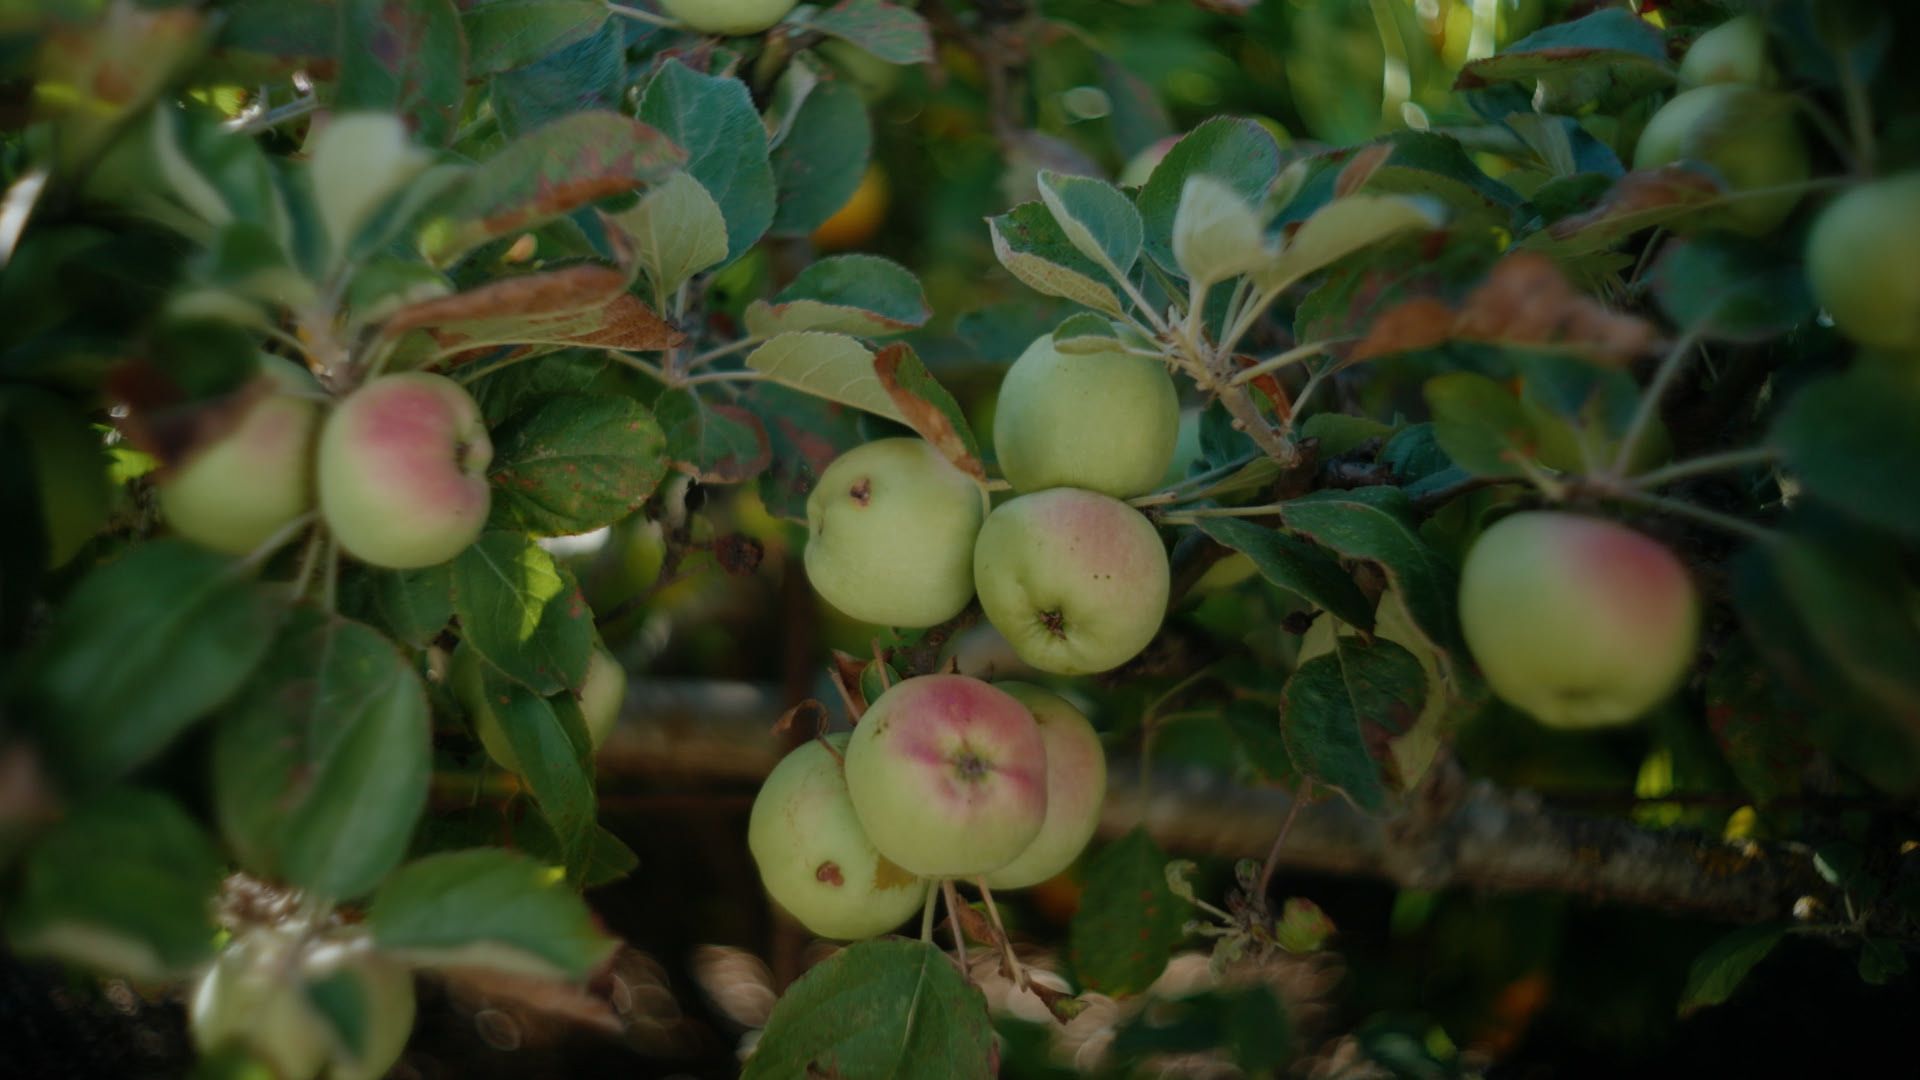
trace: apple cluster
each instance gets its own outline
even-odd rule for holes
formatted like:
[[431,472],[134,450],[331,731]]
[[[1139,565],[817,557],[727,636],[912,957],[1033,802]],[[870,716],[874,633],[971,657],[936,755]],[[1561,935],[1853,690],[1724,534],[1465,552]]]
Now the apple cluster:
[[962,675],[929,675],[898,682],[874,700],[851,733],[820,737],[794,750],[771,772],[754,803],[749,822],[749,848],[771,898],[814,933],[834,939],[860,939],[887,932],[924,909],[933,882],[964,877],[991,888],[1016,889],[1036,884],[1063,872],[1086,846],[1097,826],[1106,780],[1104,753],[1088,720],[1072,703],[1038,686],[1013,682],[993,684]]
[[162,511],[177,534],[229,554],[248,554],[281,537],[317,506],[329,531],[345,552],[370,565],[393,569],[423,568],[449,560],[477,539],[489,516],[491,495],[485,472],[493,450],[477,403],[458,383],[437,374],[410,372],[375,378],[337,402],[331,402],[306,371],[281,358],[266,357],[261,375],[243,396],[245,408],[230,430],[163,475],[158,493]]
[[993,508],[981,486],[924,441],[910,437],[878,440],[845,453],[824,471],[809,499],[805,569],[817,594],[850,617],[896,627],[929,627],[959,614],[977,594],[985,615],[1029,666],[1059,675],[1081,675],[1113,669],[1139,653],[1160,629],[1169,593],[1169,568],[1165,548],[1152,523],[1122,500],[1156,488],[1173,456],[1179,425],[1178,399],[1169,371],[1157,360],[1118,351],[1061,352],[1049,336],[1036,340],[1007,372],[999,397],[994,440],[997,458],[1017,496]]

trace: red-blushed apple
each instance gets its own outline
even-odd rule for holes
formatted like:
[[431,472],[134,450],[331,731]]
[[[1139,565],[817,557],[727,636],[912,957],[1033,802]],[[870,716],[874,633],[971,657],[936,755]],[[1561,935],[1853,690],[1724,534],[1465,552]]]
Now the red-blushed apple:
[[1140,512],[1109,496],[1070,488],[1058,488],[1013,499],[994,510],[981,529],[974,553],[974,578],[984,612],[1024,661],[1041,670],[1062,675],[1090,674],[1115,668],[1140,652],[1156,635],[1165,613],[1170,586],[1169,561],[1157,531]]
[[905,870],[881,854],[864,831],[853,808],[839,755],[846,751],[850,736],[838,734],[826,737],[832,749],[817,740],[805,743],[786,756],[768,776],[755,800],[749,820],[748,844],[765,888],[774,901],[816,935],[855,941],[887,932],[922,910],[929,882]]
[[[484,690],[484,659],[469,645],[462,644],[454,650],[448,666],[448,684],[457,700],[466,708],[476,734],[490,758],[509,772],[521,774],[520,762],[496,712],[486,700]],[[591,655],[586,675],[579,690],[579,704],[591,746],[597,750],[616,723],[625,697],[627,677],[623,667],[603,648],[596,646]]]
[[[415,990],[409,969],[374,952],[363,932],[337,932],[312,940],[297,927],[254,927],[237,933],[195,985],[189,999],[189,1026],[195,1046],[205,1055],[236,1046],[273,1069],[278,1080],[310,1080],[323,1074],[330,1080],[376,1080],[393,1067],[411,1034],[415,1011]],[[343,978],[351,981],[361,1024],[354,1047],[314,1003],[307,987]]]
[[321,423],[320,389],[308,375],[280,358],[266,358],[256,384],[248,391],[252,402],[231,431],[163,475],[157,490],[162,513],[177,534],[222,553],[240,555],[252,552],[313,507],[314,435]]
[[1508,516],[1487,529],[1468,552],[1461,575],[1459,617],[1468,646],[1496,695],[1550,727],[1576,729],[1622,724],[1637,718],[1676,691],[1692,664],[1700,618],[1695,590],[1683,565],[1669,549],[1642,534],[1609,521],[1563,512],[1531,511]]
[[1001,384],[993,421],[995,451],[1002,471],[1017,491],[1024,493],[1059,487],[1077,487],[1126,499],[1153,490],[1161,481],[1174,456],[1181,422],[1177,392],[1164,362],[1115,350],[1090,353],[1064,353],[1055,348],[1051,334],[1036,339],[1008,370]]
[[1018,681],[994,684],[1028,707],[1040,729],[1046,757],[1047,808],[1040,833],[1012,862],[985,875],[986,884],[995,889],[1026,888],[1062,873],[1085,848],[1098,826],[1106,789],[1106,758],[1096,732],[1083,714],[1067,700],[1043,688]]
[[1807,270],[1816,298],[1843,333],[1862,344],[1896,350],[1920,348],[1920,261],[1915,258],[1915,238],[1920,236],[1920,173],[1910,172],[1856,187],[1831,202],[1815,220],[1806,247]]
[[319,447],[318,480],[320,509],[335,538],[351,556],[372,565],[394,569],[420,568],[448,561],[472,543],[485,526],[492,501],[486,473],[493,449],[477,403],[458,383],[437,374],[411,372],[376,378],[342,401],[323,427]]
[[1045,742],[1035,718],[1017,698],[980,680],[958,675],[930,675],[901,681],[879,696],[858,723],[845,753],[846,782],[859,821],[879,852],[909,872],[931,878],[969,878],[992,871],[1012,861],[1039,835],[1047,810],[1047,771]]
[[1786,219],[1800,199],[1811,168],[1807,146],[1795,118],[1796,106],[1791,96],[1740,84],[1716,83],[1681,92],[1664,106],[1648,121],[1636,146],[1633,163],[1635,169],[1651,169],[1687,159],[1707,164],[1723,178],[1734,197],[1679,224],[1719,228],[1750,235],[1768,233]]
[[981,485],[943,458],[929,443],[917,438],[888,438],[865,444],[843,454],[825,469],[806,503],[809,534],[803,560],[810,583],[823,600],[850,617],[875,624],[899,627],[930,627],[959,613],[973,597],[972,554],[976,535],[986,512],[987,496]]
[[737,35],[755,34],[768,29],[780,21],[796,4],[797,0],[660,0],[665,12],[693,29],[710,34]]

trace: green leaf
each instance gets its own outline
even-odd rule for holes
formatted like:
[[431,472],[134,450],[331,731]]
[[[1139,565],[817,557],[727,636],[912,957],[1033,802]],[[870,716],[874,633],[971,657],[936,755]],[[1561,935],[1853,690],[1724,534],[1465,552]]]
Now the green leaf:
[[462,23],[468,42],[471,73],[475,76],[495,74],[527,65],[594,34],[611,15],[607,5],[596,0],[480,0],[463,6]]
[[1063,298],[1116,317],[1124,310],[1115,292],[1104,281],[1104,271],[1076,249],[1051,213],[1042,203],[1030,202],[988,220],[990,234],[997,260],[1022,283],[1045,295]]
[[1474,162],[1457,139],[1432,132],[1402,130],[1366,148],[1375,152],[1385,149],[1385,156],[1354,177],[1342,176],[1343,183],[1356,181],[1355,192],[1420,197],[1440,203],[1457,217],[1456,227],[1465,231],[1469,225],[1506,226],[1525,200],[1509,186],[1489,177]]
[[1432,230],[1445,220],[1440,207],[1425,198],[1390,195],[1356,194],[1335,200],[1318,210],[1289,235],[1278,259],[1255,278],[1266,289],[1300,280],[1355,253],[1407,232]]
[[887,259],[871,255],[855,254],[828,257],[812,263],[770,301],[754,300],[745,311],[745,322],[751,335],[764,338],[791,331],[823,331],[871,338],[898,334],[924,326],[932,314],[920,282],[909,270]]
[[604,388],[602,377],[616,365],[604,352],[569,350],[516,363],[466,384],[480,405],[490,429],[499,427],[510,417],[537,406],[538,401],[555,394],[592,392]]
[[[1617,178],[1596,204],[1583,211],[1556,218],[1545,229],[1526,237],[1520,246],[1549,253],[1563,259],[1607,253],[1634,234],[1648,228],[1672,224],[1697,214],[1703,207],[1719,200],[1723,194],[1718,178],[1680,163],[1651,170],[1633,171]],[[1535,195],[1537,201],[1547,194],[1545,187]]]
[[1205,174],[1188,177],[1174,218],[1172,247],[1179,270],[1195,283],[1209,285],[1265,268],[1279,257],[1277,251],[1268,247],[1263,234],[1263,224],[1253,204],[1226,183]]
[[699,182],[685,172],[678,172],[648,192],[633,208],[611,217],[613,222],[632,240],[637,259],[660,295],[671,294],[694,275],[725,260],[727,253],[726,219],[718,205]]
[[591,34],[529,64],[494,76],[488,97],[503,134],[514,139],[568,114],[588,110],[618,110],[627,76],[626,21],[610,18]]
[[779,334],[749,354],[746,364],[775,382],[899,422],[905,420],[873,369],[873,353],[855,339],[840,333],[792,332]]
[[1292,953],[1308,953],[1320,950],[1336,931],[1335,923],[1316,904],[1304,898],[1294,897],[1284,902],[1282,914],[1274,929],[1275,938],[1280,947]]
[[428,856],[408,864],[392,874],[374,897],[366,916],[377,946],[418,965],[484,967],[544,977],[582,980],[614,951],[618,943],[600,932],[582,899],[563,885],[560,874],[523,856],[500,849],[483,849]]
[[948,461],[977,479],[985,480],[984,468],[980,462],[979,444],[957,400],[932,374],[908,344],[896,343],[884,347],[875,355],[874,368],[908,425],[938,450]]
[[1470,473],[1483,476],[1513,476],[1522,474],[1522,463],[1536,460],[1539,455],[1539,435],[1517,396],[1503,384],[1475,372],[1453,371],[1430,378],[1422,388],[1431,413],[1434,437],[1448,457]]
[[1909,966],[1902,943],[1885,939],[1868,939],[1862,943],[1858,960],[1858,969],[1861,979],[1872,986],[1884,985],[1907,972]]
[[1143,225],[1139,212],[1120,190],[1102,180],[1041,170],[1036,177],[1040,197],[1071,245],[1117,280],[1125,280],[1140,256],[1143,240]]
[[1198,518],[1195,527],[1218,543],[1249,556],[1267,581],[1291,592],[1346,623],[1370,631],[1374,622],[1373,605],[1335,558],[1317,545],[1247,521],[1225,517]]
[[1387,745],[1389,741],[1411,729],[1425,707],[1427,698],[1426,674],[1417,657],[1403,647],[1380,638],[1370,644],[1339,635],[1331,652],[1303,663],[1289,680],[1281,702],[1281,727],[1291,759],[1300,775],[1341,792],[1360,810],[1376,815],[1389,810],[1389,794],[1400,786]]
[[1325,460],[1358,450],[1372,440],[1384,440],[1396,434],[1396,427],[1370,418],[1335,412],[1316,412],[1298,427],[1300,437],[1318,440],[1320,460]]
[[356,564],[344,569],[341,593],[343,613],[371,624],[403,643],[419,648],[428,645],[444,630],[454,614],[451,564],[444,563],[421,569],[397,571]]
[[1280,151],[1272,135],[1263,127],[1249,119],[1220,117],[1205,122],[1182,138],[1167,154],[1135,199],[1144,224],[1144,247],[1149,256],[1164,269],[1177,273],[1178,264],[1173,247],[1174,222],[1189,177],[1197,175],[1211,176],[1249,203],[1257,204],[1280,170]]
[[1459,655],[1459,637],[1454,607],[1457,584],[1456,569],[1421,538],[1406,494],[1398,488],[1382,486],[1345,490],[1325,490],[1286,503],[1282,516],[1287,526],[1345,557],[1372,561],[1380,565],[1402,597],[1419,631],[1443,654]]
[[934,58],[932,35],[926,22],[921,16],[902,6],[877,0],[843,0],[831,8],[814,15],[807,25],[810,30],[846,41],[890,64],[901,65],[931,63]]
[[171,539],[141,545],[90,573],[55,614],[45,637],[25,665],[24,707],[19,715],[35,717],[54,756],[70,774],[84,781],[112,779],[147,761],[195,721],[230,698],[265,654],[285,611],[280,590],[258,585],[239,573],[231,560]]
[[853,944],[806,972],[780,999],[742,1073],[743,1080],[785,1080],[800,1077],[887,1077],[896,1080],[986,1079],[994,1074],[994,1036],[984,999],[937,947],[917,941],[882,939]]
[[82,803],[43,836],[27,856],[6,921],[11,946],[23,954],[51,956],[102,974],[148,980],[182,977],[212,955],[215,936],[212,907],[226,868],[211,838],[171,799],[148,790],[112,789]]
[[1920,718],[1920,668],[1912,662],[1920,653],[1920,627],[1907,596],[1914,586],[1895,555],[1843,536],[1832,539],[1792,536],[1755,548],[1752,557],[1763,560],[1783,595],[1798,615],[1801,631],[1838,674],[1889,718]]
[[482,665],[482,692],[512,749],[513,760],[558,843],[559,854],[572,879],[578,882],[583,874],[593,848],[595,803],[591,762],[591,741],[576,703],[563,694],[561,704],[539,696],[490,665]]
[[654,414],[666,435],[668,456],[677,468],[706,483],[728,484],[742,482],[760,474],[771,463],[771,446],[766,431],[754,415],[736,405],[714,404],[703,399],[692,389],[683,388],[666,391],[654,403]]
[[481,243],[530,229],[601,199],[632,192],[637,186],[665,181],[686,162],[686,152],[655,128],[610,112],[580,112],[558,120],[517,139],[475,168],[444,202],[448,203],[423,236],[422,248],[437,264],[446,265]]
[[1695,960],[1691,968],[1679,1002],[1679,1013],[1684,1016],[1705,1007],[1717,1005],[1727,1001],[1753,968],[1763,960],[1785,936],[1787,928],[1779,925],[1762,925],[1741,928],[1720,939]]
[[688,153],[685,170],[703,185],[726,217],[728,260],[737,259],[763,235],[774,220],[775,187],[765,129],[745,85],[740,80],[701,74],[671,59],[654,75],[641,96],[638,114]]
[[465,98],[466,49],[458,13],[451,0],[345,0],[338,4],[340,68],[332,107],[342,112],[362,110],[395,112],[406,119],[418,138],[429,145],[446,145],[458,126]]
[[1213,990],[1153,1002],[1150,1007],[1127,1020],[1112,1039],[1110,1055],[1119,1062],[1138,1062],[1142,1057],[1185,1054],[1213,1056],[1222,1052],[1250,1076],[1273,1076],[1293,1059],[1297,1051],[1294,1031],[1282,1001],[1269,985]]
[[487,472],[495,491],[494,522],[542,536],[581,534],[611,524],[631,514],[649,498],[668,470],[664,434],[650,412],[635,399],[611,394],[554,396],[496,429],[492,436],[495,453]]
[[779,236],[807,236],[831,217],[856,193],[869,164],[872,140],[871,122],[861,92],[844,80],[823,77],[800,104],[770,158],[778,190],[777,207],[770,231]]
[[756,383],[741,402],[757,417],[770,438],[771,466],[760,476],[759,493],[770,514],[793,521],[805,521],[807,499],[818,478],[836,457],[865,441],[859,413],[840,404],[769,381]]
[[1654,295],[1662,310],[1679,327],[1697,328],[1706,338],[1739,342],[1760,342],[1787,333],[1813,315],[1814,305],[1803,267],[1766,246],[1731,234],[1714,233],[1667,243],[1649,274]]
[[1913,495],[1914,478],[1920,475],[1920,433],[1913,421],[1920,413],[1920,388],[1907,370],[1899,370],[1905,358],[1896,358],[1882,365],[1866,358],[1844,375],[1824,378],[1803,386],[1788,402],[1768,437],[1809,495],[1865,522],[1920,539],[1920,499]]
[[455,609],[460,619],[463,638],[496,667],[540,694],[550,694],[581,685],[593,643],[592,615],[573,580],[530,537],[514,532],[489,531],[453,561]]
[[1170,890],[1165,876],[1168,857],[1141,826],[1094,855],[1085,868],[1081,907],[1072,920],[1069,933],[1069,956],[1074,972],[1087,988],[1116,997],[1144,992],[1161,973],[1183,935],[1187,909]]
[[224,834],[245,865],[261,876],[285,881],[331,899],[353,898],[369,891],[402,859],[426,800],[431,761],[431,729],[425,691],[417,675],[392,644],[366,626],[310,609],[298,610],[245,690],[216,726],[213,751],[213,797]]
[[1635,101],[1675,80],[1660,31],[1623,8],[1608,8],[1570,22],[1549,26],[1517,41],[1493,57],[1470,62],[1461,70],[1454,87],[1469,91],[1512,81],[1533,94],[1534,105],[1539,112],[1576,114],[1593,105],[1608,106]]

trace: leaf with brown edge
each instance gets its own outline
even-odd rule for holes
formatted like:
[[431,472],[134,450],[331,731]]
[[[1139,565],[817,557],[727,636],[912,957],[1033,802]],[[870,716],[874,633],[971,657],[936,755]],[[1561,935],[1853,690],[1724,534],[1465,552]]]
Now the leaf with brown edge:
[[[1292,416],[1292,401],[1288,392],[1275,374],[1267,373],[1257,376],[1251,381],[1251,385],[1260,391],[1273,405],[1275,414],[1283,421]],[[1256,364],[1255,358],[1237,353],[1233,358],[1236,365],[1243,370]]]
[[251,380],[225,396],[200,402],[183,402],[184,392],[164,371],[145,359],[134,359],[115,368],[108,377],[108,395],[125,407],[127,413],[117,421],[119,432],[132,447],[157,459],[161,465],[160,479],[168,470],[184,466],[198,451],[211,446],[238,429],[252,409],[272,396],[280,386],[276,379],[264,375]]
[[660,181],[686,162],[686,152],[652,126],[611,112],[591,111],[566,116],[517,139],[476,168],[455,193],[444,214],[428,228],[421,247],[437,265],[445,265],[486,241],[523,231],[604,198],[631,192],[639,186]]
[[1354,362],[1458,340],[1485,344],[1542,347],[1568,352],[1605,365],[1622,366],[1661,347],[1657,329],[1644,319],[1614,311],[1574,288],[1552,259],[1534,252],[1515,252],[1497,262],[1486,281],[1472,291],[1456,311],[1433,297],[1410,299],[1382,314],[1347,359]]
[[444,353],[464,361],[463,351],[504,344],[581,345],[637,351],[663,350],[685,342],[685,335],[627,291],[628,275],[605,266],[583,265],[505,279],[458,294],[426,300],[400,309],[382,327],[382,336],[390,341],[412,330],[428,330]]
[[837,649],[830,652],[829,677],[847,707],[850,719],[857,724],[870,704],[863,690],[862,677],[871,660],[853,655]]
[[668,453],[676,469],[705,483],[725,484],[738,483],[755,477],[771,463],[771,444],[766,430],[756,416],[740,406],[705,402],[692,388],[677,388],[661,394],[654,403],[655,416],[668,436]]
[[1387,161],[1393,155],[1394,147],[1391,143],[1376,143],[1357,150],[1340,172],[1335,182],[1334,199],[1342,198],[1356,193],[1363,189],[1367,182]]
[[1560,219],[1525,242],[1525,246],[1564,255],[1588,254],[1608,249],[1636,232],[1673,221],[1723,197],[1723,188],[1712,175],[1677,164],[1650,170],[1632,171],[1620,177],[1593,208]]
[[936,381],[912,349],[904,344],[893,344],[880,349],[874,356],[874,369],[881,383],[910,426],[937,449],[954,465],[978,480],[984,480],[987,474],[979,456],[978,444],[958,404],[949,392]]

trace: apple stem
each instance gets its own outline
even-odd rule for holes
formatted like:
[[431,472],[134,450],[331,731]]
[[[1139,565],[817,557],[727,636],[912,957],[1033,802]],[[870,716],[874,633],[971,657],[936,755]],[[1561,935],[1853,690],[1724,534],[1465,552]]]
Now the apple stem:
[[1314,782],[1309,779],[1304,781],[1294,796],[1264,863],[1254,895],[1249,899],[1263,911],[1267,910],[1269,888],[1279,863],[1280,854],[1302,807],[1311,797]]
[[1758,465],[1769,464],[1777,460],[1777,453],[1769,447],[1755,446],[1702,456],[1674,463],[1634,477],[1630,481],[1634,487],[1650,490],[1683,479]]
[[921,940],[930,945],[935,944],[933,935],[935,907],[940,894],[938,889],[929,888],[923,911],[921,930]]
[[824,733],[816,733],[814,737],[815,741],[819,742],[844,770],[845,762],[843,754],[827,739]]
[[292,582],[292,599],[297,601],[305,595],[311,583],[314,572],[317,568],[319,554],[326,541],[325,530],[316,528],[310,535]]
[[984,876],[974,879],[982,896],[987,913],[998,936],[1004,958],[1008,968],[1008,974],[1018,988],[1025,989],[1031,988],[1028,975],[1016,956],[996,905],[990,888]]
[[310,511],[301,515],[278,530],[252,551],[242,558],[236,566],[242,572],[251,572],[300,532],[313,524],[317,513]]
[[337,611],[337,590],[341,556],[341,552],[338,543],[329,542],[325,557],[325,569],[323,581],[323,610],[330,612]]
[[681,24],[662,16],[609,1],[605,6],[612,14],[662,28],[682,29]]
[[946,879],[939,883],[949,912],[957,959],[963,974],[970,982],[971,976],[961,916],[959,914],[960,904],[955,886],[952,879]]
[[870,642],[875,663],[878,665],[876,674],[880,681],[883,692],[891,688],[893,684],[890,666],[879,640],[876,636]]

